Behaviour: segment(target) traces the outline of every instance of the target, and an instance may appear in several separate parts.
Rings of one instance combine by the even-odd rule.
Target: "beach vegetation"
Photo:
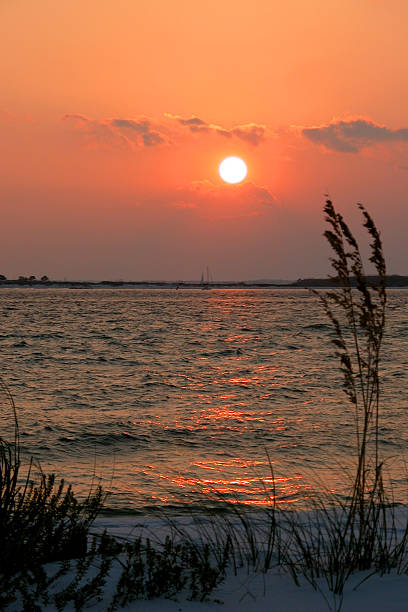
[[[31,459],[25,467],[22,459],[20,438],[16,407],[12,396],[7,386],[0,379],[0,390],[10,409],[14,426],[12,440],[0,439],[0,608],[14,600],[18,591],[28,596],[27,585],[38,584],[44,592],[47,579],[42,566],[47,563],[84,557],[87,553],[90,527],[102,507],[104,500],[104,494],[100,486],[91,489],[87,498],[80,501],[74,494],[71,486],[65,484],[64,480],[57,482],[54,474],[46,475]]]
[[[398,523],[398,513],[392,497],[392,489],[386,484],[384,476],[384,461],[380,452],[381,390],[380,377],[380,358],[386,318],[386,268],[380,235],[370,215],[362,205],[358,204],[369,239],[369,261],[376,271],[375,277],[367,277],[358,243],[341,214],[336,211],[331,201],[327,200],[324,210],[328,226],[325,235],[333,251],[331,261],[335,274],[332,280],[338,285],[337,289],[324,292],[315,291],[331,324],[332,330],[331,340],[340,368],[347,403],[344,408],[354,422],[355,440],[355,472],[349,475],[350,491],[346,499],[331,493],[317,495],[309,501],[309,512],[285,511],[279,527],[284,531],[279,541],[285,541],[285,548],[282,552],[283,563],[298,585],[302,577],[319,590],[322,580],[333,597],[333,609],[340,609],[346,582],[356,571],[381,572],[406,572],[408,559],[408,523],[406,518]]]

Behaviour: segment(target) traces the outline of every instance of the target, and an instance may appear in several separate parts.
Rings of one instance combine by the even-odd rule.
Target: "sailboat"
[[[213,281],[211,273],[208,266],[207,265],[205,274],[204,276],[204,272],[202,272],[200,284],[202,289],[207,290],[211,289],[210,283],[214,282]]]

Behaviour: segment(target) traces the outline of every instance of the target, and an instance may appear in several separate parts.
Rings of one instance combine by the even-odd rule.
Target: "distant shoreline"
[[[292,283],[276,283],[243,281],[239,282],[211,282],[207,283],[183,281],[72,281],[25,279],[0,280],[0,288],[37,288],[41,289],[52,288],[85,289],[103,289],[110,288],[117,289],[121,288],[148,289],[271,289],[340,288],[336,279],[318,278],[299,279]],[[393,288],[408,289],[408,276],[390,275],[387,279],[387,288]],[[377,277],[368,275],[367,279],[373,284],[377,284]]]

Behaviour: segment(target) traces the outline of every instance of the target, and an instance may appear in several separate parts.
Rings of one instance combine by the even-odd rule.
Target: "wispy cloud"
[[[408,129],[404,128],[392,130],[369,119],[363,118],[352,118],[341,120],[335,120],[326,125],[300,128],[303,136],[314,143],[322,145],[327,149],[339,152],[353,153],[357,153],[366,147],[381,143],[396,142],[408,142]]]
[[[252,123],[241,125],[228,129],[216,124],[209,123],[196,116],[193,116],[189,118],[184,118],[178,115],[167,113],[164,115],[170,119],[177,121],[180,125],[189,129],[193,133],[214,133],[227,138],[231,138],[235,137],[245,141],[255,146],[259,145],[265,138],[266,134],[266,126]]]
[[[103,119],[105,120],[92,119],[80,114],[65,114],[63,120],[71,122],[76,130],[82,133],[90,146],[104,147],[109,148],[120,148],[133,150],[142,147],[153,147],[162,144],[167,140],[164,132],[160,126],[154,125],[152,121],[144,117],[137,119]]]

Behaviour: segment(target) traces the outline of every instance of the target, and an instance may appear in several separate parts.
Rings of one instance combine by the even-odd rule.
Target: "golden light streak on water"
[[[201,485],[210,496],[217,490],[232,503],[245,503],[255,507],[269,504],[274,486],[278,503],[291,503],[320,489],[345,492],[344,473],[352,464],[355,445],[351,416],[343,392],[336,359],[331,354],[329,328],[317,300],[306,291],[233,290],[223,291],[166,291],[132,290],[71,291],[2,290],[0,348],[3,373],[17,402],[24,451],[42,463],[44,471],[54,471],[86,494],[94,470],[111,493],[110,505],[121,510],[159,503],[197,503]],[[408,291],[391,292],[383,364],[384,414],[381,431],[381,448],[386,457],[402,456],[408,446],[408,435],[405,418],[408,401]],[[406,474],[393,462],[390,467],[397,497],[405,495]],[[6,405],[0,412],[0,424],[5,435],[11,419]],[[273,484],[266,453],[270,455],[276,478]]]

